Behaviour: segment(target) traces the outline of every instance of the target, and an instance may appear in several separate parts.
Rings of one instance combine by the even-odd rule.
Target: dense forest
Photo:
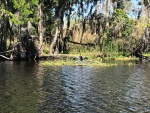
[[[36,59],[40,57],[40,56],[56,54],[67,54],[87,52],[92,52],[115,55],[115,54],[124,56],[135,55],[135,51],[148,52],[150,51],[150,0],[1,0],[0,3],[0,59],[14,60],[25,59]]]

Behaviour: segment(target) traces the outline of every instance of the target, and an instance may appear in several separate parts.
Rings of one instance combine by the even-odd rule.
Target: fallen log
[[[40,56],[36,59],[39,60],[56,60],[61,59],[74,58],[74,56],[73,55],[63,54],[52,54],[48,56]]]
[[[68,42],[75,44],[83,45],[88,46],[94,46],[96,44],[90,43],[81,43],[68,40]]]

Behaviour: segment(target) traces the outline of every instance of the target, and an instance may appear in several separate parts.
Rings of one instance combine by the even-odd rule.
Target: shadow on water
[[[39,66],[40,63],[32,62],[16,62],[18,63],[10,62],[4,62],[0,64],[0,112],[5,113],[13,112],[16,113],[125,113],[150,112],[150,75],[150,62],[130,66],[122,62],[118,66],[100,67],[76,66],[65,66],[47,67]]]

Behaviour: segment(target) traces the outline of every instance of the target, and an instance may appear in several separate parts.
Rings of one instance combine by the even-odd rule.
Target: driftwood
[[[0,57],[2,57],[4,59],[9,60],[13,60],[13,58],[11,56],[10,58],[6,56],[5,56],[1,54],[10,53],[14,51],[14,49],[11,50],[5,51],[4,52],[0,52]]]
[[[11,58],[7,57],[3,55],[0,55],[0,57],[1,57],[7,60],[14,60]]]

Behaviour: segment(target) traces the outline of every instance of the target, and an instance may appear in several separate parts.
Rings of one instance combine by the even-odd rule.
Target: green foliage
[[[39,0],[31,0],[32,6],[35,6],[33,5],[37,6]]]
[[[131,19],[127,18],[125,21],[124,30],[123,28],[122,33],[123,37],[130,36],[130,34],[131,34],[133,29],[135,25],[135,21],[134,21]]]
[[[118,54],[122,53],[122,55],[126,55],[127,53],[128,48],[128,44],[125,44],[124,41],[126,39],[130,40],[129,39],[135,26],[135,21],[133,19],[129,18],[127,14],[125,13],[123,9],[116,9],[114,12],[110,21],[110,24],[109,28],[107,28],[103,34],[102,45],[102,51],[108,53],[114,53],[120,55]]]
[[[144,53],[144,56],[146,56],[150,57],[150,52],[146,52],[148,53]]]
[[[121,9],[117,9],[114,13],[113,15],[115,19],[114,23],[115,25],[119,23],[119,24],[123,24],[122,25],[120,28],[121,32],[123,37],[125,37],[129,36],[132,32],[133,29],[135,25],[135,21],[129,18],[128,15],[124,12],[125,11]]]
[[[57,36],[62,36],[62,42],[61,42],[63,46],[63,39],[66,35],[66,27],[63,26],[63,19],[66,19],[65,22],[69,20],[70,26],[69,30],[71,35],[74,35],[72,39],[73,41],[78,40],[75,42],[80,42],[81,36],[83,30],[83,26],[85,25],[84,31],[85,30],[82,41],[83,42],[87,43],[88,41],[96,44],[96,47],[91,47],[81,46],[75,45],[67,46],[67,50],[70,52],[80,52],[82,53],[94,51],[98,51],[102,50],[102,52],[119,53],[123,53],[128,49],[130,45],[136,45],[138,36],[132,36],[136,21],[140,25],[135,28],[139,30],[140,36],[144,31],[144,27],[150,26],[150,22],[144,23],[146,22],[141,22],[133,20],[129,16],[126,12],[127,8],[129,9],[131,2],[124,2],[128,4],[124,4],[123,0],[118,1],[116,0],[110,2],[116,2],[117,7],[111,6],[111,11],[115,11],[109,17],[105,17],[106,9],[102,9],[105,11],[97,11],[97,14],[93,14],[93,12],[96,8],[101,9],[98,0],[6,0],[8,5],[7,7],[4,1],[0,1],[0,20],[3,21],[4,14],[14,25],[26,25],[27,22],[30,21],[34,27],[34,34],[38,33],[38,7],[39,3],[42,3],[42,11],[43,15],[42,17],[44,30],[43,31],[45,40],[46,40],[49,46],[52,42],[55,32],[57,25],[63,31]],[[49,47],[48,48],[44,48],[44,52],[47,53],[49,52]],[[149,0],[144,0],[144,4],[147,6]],[[91,7],[91,13],[87,12]],[[132,40],[131,37],[135,37],[135,41]],[[105,4],[107,1],[100,1]],[[127,40],[128,44],[123,43]],[[56,46],[59,46],[57,42],[56,40]],[[67,19],[66,18],[70,16],[70,19]],[[84,24],[83,20],[86,20]],[[50,39],[46,38],[50,36]],[[100,39],[95,39],[98,37]],[[88,14],[88,16],[84,16]]]
[[[38,2],[38,0],[33,0],[29,2],[28,0],[28,2],[25,0],[21,0],[21,2],[18,0],[12,0],[14,9],[16,9],[16,12],[15,13],[17,13],[17,19],[15,14],[14,15],[10,17],[11,21],[16,24],[23,24],[27,22],[27,21],[31,21],[32,22],[37,21],[37,16],[33,13],[35,13],[35,8],[33,11],[32,6],[37,6]],[[31,17],[30,16],[29,18],[30,15],[35,15]]]

